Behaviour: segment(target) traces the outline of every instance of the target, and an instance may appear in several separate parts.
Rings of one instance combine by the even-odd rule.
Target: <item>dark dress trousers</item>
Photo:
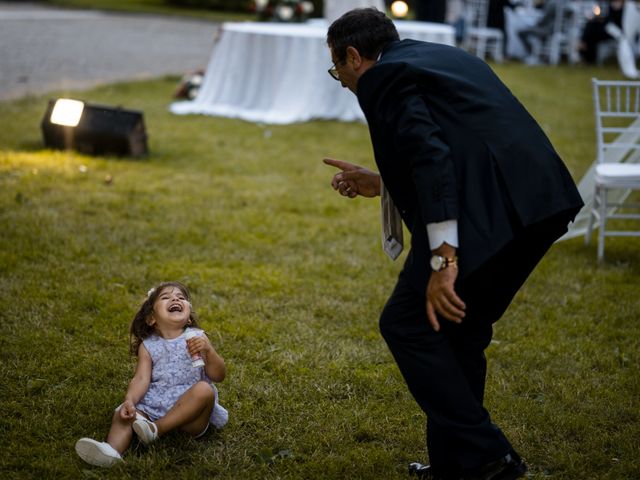
[[[484,351],[491,339],[493,322],[499,319],[522,284],[553,242],[562,234],[583,204],[572,178],[541,128],[485,62],[457,48],[405,39],[388,45],[375,65],[360,77],[357,87],[358,100],[367,119],[378,170],[411,235],[411,249],[393,293],[381,315],[380,329],[416,401],[427,414],[427,444],[432,467],[445,473],[471,470],[506,455],[513,449],[483,406],[486,365]],[[466,318],[458,325],[440,318],[441,332],[434,332],[426,318],[425,291],[430,274],[429,261],[431,255],[425,225],[457,218],[459,239],[457,292],[466,303]]]

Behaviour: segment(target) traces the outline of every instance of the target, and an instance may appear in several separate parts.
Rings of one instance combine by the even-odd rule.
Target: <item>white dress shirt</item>
[[[455,248],[458,248],[458,235],[457,220],[448,220],[441,222],[427,224],[426,227],[431,250],[434,250],[441,246],[445,242],[449,245]]]

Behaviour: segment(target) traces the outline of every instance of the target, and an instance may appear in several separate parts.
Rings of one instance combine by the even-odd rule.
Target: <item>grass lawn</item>
[[[339,198],[328,185],[333,171],[320,162],[325,154],[373,167],[367,129],[358,123],[312,122],[288,126],[267,126],[220,118],[170,115],[167,110],[177,78],[125,83],[74,93],[84,100],[144,110],[152,153],[145,159],[97,158],[43,149],[39,123],[50,95],[0,103],[0,287],[6,302],[0,313],[0,390],[1,478],[65,478],[402,479],[409,461],[426,460],[423,415],[412,399],[377,329],[377,319],[402,263],[389,261],[380,250],[377,200]],[[494,340],[488,351],[487,407],[529,464],[532,479],[637,479],[640,475],[640,294],[640,244],[637,239],[612,239],[607,242],[607,263],[597,266],[595,248],[575,239],[554,246],[496,326]],[[150,286],[165,280],[181,280],[191,288],[199,318],[228,365],[228,378],[219,387],[222,403],[230,412],[229,426],[196,442],[176,432],[147,449],[135,443],[124,464],[107,471],[87,466],[75,456],[73,445],[80,436],[105,437],[113,409],[122,401],[134,364],[128,353],[128,325]],[[577,180],[595,157],[590,77],[617,78],[617,70],[576,67],[530,68],[507,63],[496,70],[546,130]]]

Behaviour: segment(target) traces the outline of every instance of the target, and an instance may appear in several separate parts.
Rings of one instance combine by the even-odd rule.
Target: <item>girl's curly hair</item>
[[[136,314],[130,326],[130,352],[132,356],[137,356],[139,347],[143,340],[151,335],[155,332],[155,327],[147,323],[153,312],[153,308],[156,301],[162,292],[168,288],[178,288],[182,293],[191,306],[191,298],[188,288],[180,282],[164,282],[150,290],[147,297]],[[193,308],[191,307],[189,320],[191,326],[199,328]]]

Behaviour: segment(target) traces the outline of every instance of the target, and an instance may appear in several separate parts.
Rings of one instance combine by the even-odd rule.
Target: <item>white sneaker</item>
[[[150,444],[156,440],[158,436],[157,430],[157,426],[152,422],[148,420],[144,419],[139,419],[133,422],[133,429],[138,436],[141,441],[146,445]]]
[[[123,461],[121,455],[112,446],[105,442],[98,442],[89,438],[80,438],[75,445],[75,449],[80,458],[91,465],[103,467],[110,467],[115,464]]]

